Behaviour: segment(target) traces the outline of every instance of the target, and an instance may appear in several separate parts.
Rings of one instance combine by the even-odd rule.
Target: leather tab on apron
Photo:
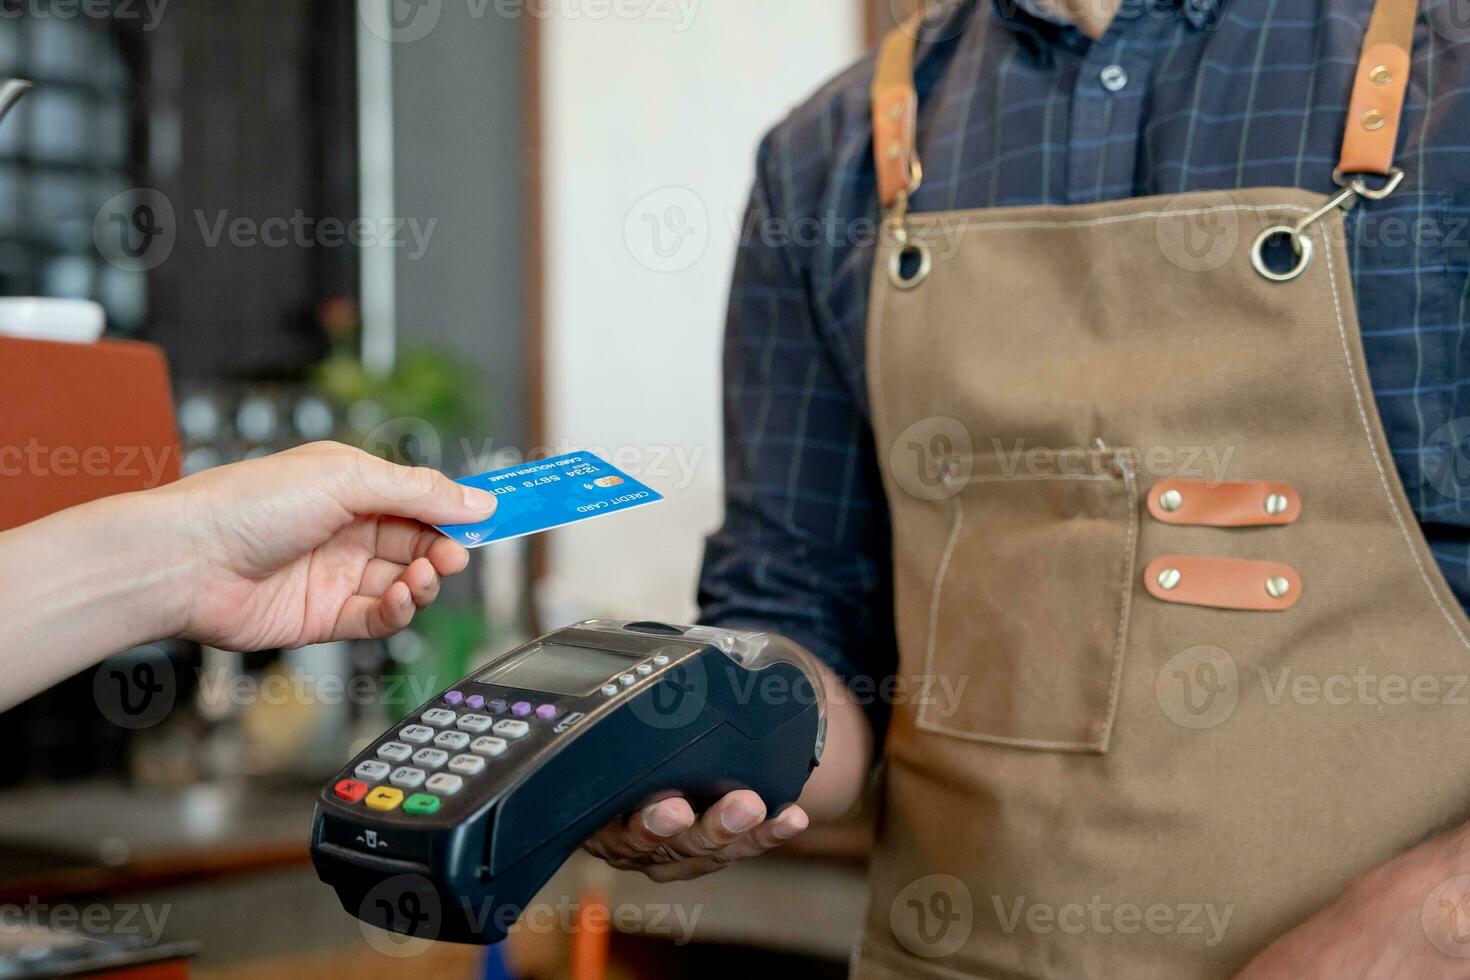
[[[1164,556],[1150,563],[1145,572],[1144,583],[1151,595],[1166,602],[1243,611],[1283,611],[1295,605],[1303,592],[1300,576],[1289,566],[1275,562],[1222,558],[1183,556]]]
[[[884,210],[891,208],[901,193],[913,185],[917,171],[916,132],[918,101],[913,72],[916,35],[922,21],[918,14],[885,37],[879,52],[872,89],[874,153],[880,203]]]
[[[1150,514],[1161,523],[1184,526],[1243,527],[1290,525],[1299,518],[1301,511],[1300,494],[1289,484],[1258,481],[1210,484],[1199,481],[1172,479],[1160,481],[1149,492],[1147,501]]]
[[[1412,44],[1417,11],[1416,0],[1377,0],[1365,40],[1355,78],[1339,167],[1340,174],[1365,174],[1388,175],[1392,171],[1394,152],[1410,74]]]

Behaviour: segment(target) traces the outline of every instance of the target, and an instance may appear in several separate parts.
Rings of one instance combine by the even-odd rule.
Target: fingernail
[[[743,833],[755,827],[761,821],[761,814],[754,809],[742,803],[736,803],[725,809],[721,814],[720,821],[726,831],[732,833]]]
[[[785,841],[793,838],[803,832],[808,827],[808,822],[805,816],[798,816],[794,814],[784,814],[772,827],[772,833],[779,840]]]
[[[466,507],[479,512],[488,512],[496,506],[496,498],[491,493],[471,487],[465,487],[463,491],[464,502]]]
[[[664,809],[657,804],[644,810],[643,822],[646,829],[660,837],[671,837],[685,830],[684,822],[675,814]]]

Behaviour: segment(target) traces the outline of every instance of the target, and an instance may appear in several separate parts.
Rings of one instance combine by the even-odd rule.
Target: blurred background
[[[440,603],[394,641],[246,655],[170,643],[132,651],[0,717],[0,977],[131,969],[127,976],[294,977],[329,968],[364,976],[713,977],[765,968],[839,977],[862,910],[863,824],[815,829],[802,847],[692,885],[660,888],[574,859],[542,896],[552,913],[490,954],[458,947],[405,947],[349,918],[311,871],[305,843],[314,793],[360,745],[475,665],[537,632],[591,617],[691,620],[702,540],[721,520],[720,343],[728,281],[758,137],[821,83],[858,58],[911,6],[904,0],[92,0],[0,0],[0,79],[26,78],[36,87],[0,125],[0,335],[41,336],[54,327],[157,344],[168,361],[179,464],[185,474],[326,437],[461,476],[577,448],[594,449],[667,495],[664,505],[483,551]],[[63,404],[110,398],[121,412],[159,392],[61,392]],[[611,930],[588,926],[584,911],[598,902],[613,912]],[[61,300],[49,321],[29,298]],[[0,416],[21,409],[0,389]],[[140,711],[129,685],[151,694]]]

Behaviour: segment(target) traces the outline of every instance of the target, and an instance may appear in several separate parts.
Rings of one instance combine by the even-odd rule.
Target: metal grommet
[[[1275,282],[1286,282],[1296,279],[1305,272],[1311,263],[1313,255],[1313,243],[1309,237],[1297,233],[1294,227],[1287,225],[1277,225],[1268,228],[1259,235],[1252,246],[1250,254],[1253,267],[1263,277]],[[1276,272],[1265,263],[1263,249],[1270,240],[1283,234],[1290,238],[1298,257],[1293,267],[1285,272]]]
[[[1275,576],[1268,579],[1266,583],[1266,591],[1271,597],[1279,599],[1284,597],[1290,592],[1291,584],[1289,580],[1282,576]]]
[[[925,281],[931,273],[933,263],[931,251],[926,244],[915,239],[911,239],[891,252],[888,270],[890,281],[897,288],[905,291],[915,289]],[[906,279],[903,273],[903,264],[910,256],[918,256],[919,265],[913,276]]]
[[[1178,490],[1170,489],[1159,496],[1159,506],[1166,512],[1175,512],[1179,510],[1183,502],[1182,494]]]
[[[1365,130],[1372,132],[1383,128],[1386,121],[1384,114],[1379,110],[1373,109],[1364,114],[1362,125]]]
[[[1182,577],[1180,571],[1174,568],[1165,568],[1157,575],[1157,583],[1164,591],[1171,591],[1179,585]]]
[[[1393,81],[1393,72],[1385,65],[1379,65],[1372,69],[1369,75],[1370,80],[1375,84],[1381,86],[1387,85]]]
[[[1265,505],[1265,510],[1268,515],[1277,516],[1285,512],[1289,506],[1289,502],[1286,496],[1279,494],[1271,494],[1266,498]]]

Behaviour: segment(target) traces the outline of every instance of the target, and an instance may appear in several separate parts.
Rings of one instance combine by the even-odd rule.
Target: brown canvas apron
[[[868,921],[853,967],[855,977],[1107,978],[1227,978],[1271,941],[1329,903],[1352,878],[1470,815],[1470,625],[1431,556],[1393,469],[1365,370],[1345,248],[1344,208],[1403,179],[1391,160],[1407,78],[1415,11],[1413,0],[1379,0],[1353,94],[1336,199],[1298,189],[1266,188],[1092,204],[907,214],[907,197],[921,175],[914,154],[913,38],[902,30],[886,42],[875,87],[875,148],[890,233],[876,255],[868,341],[870,404],[892,517],[899,669]],[[1293,268],[1270,264],[1273,241]],[[1187,247],[1212,231],[1212,248]]]

